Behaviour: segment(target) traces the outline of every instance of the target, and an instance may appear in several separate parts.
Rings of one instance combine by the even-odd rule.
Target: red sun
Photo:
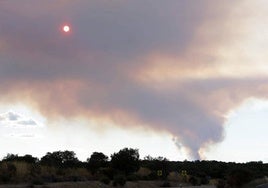
[[[65,33],[71,32],[70,31],[70,26],[66,25],[64,25],[62,29]]]

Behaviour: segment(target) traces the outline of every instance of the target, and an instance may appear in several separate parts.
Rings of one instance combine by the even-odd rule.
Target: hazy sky
[[[44,1],[28,0],[0,0],[0,143],[2,156],[9,152],[23,154],[28,153],[40,156],[48,151],[69,149],[75,151],[80,158],[85,159],[94,151],[100,151],[109,154],[125,147],[139,148],[142,155],[164,156],[174,160],[197,159],[233,160],[238,161],[260,160],[268,161],[267,145],[268,141],[267,128],[268,105],[266,101],[268,97],[268,27],[265,21],[268,15],[268,2],[264,0],[253,1],[249,0],[228,1],[210,0],[197,1],[193,0],[75,0],[48,0]],[[71,32],[65,33],[61,30],[65,23],[71,27]]]

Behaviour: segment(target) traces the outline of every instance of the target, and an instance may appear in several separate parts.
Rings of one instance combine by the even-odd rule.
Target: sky
[[[200,159],[245,162],[250,161],[260,161],[268,162],[267,144],[268,100],[268,27],[265,21],[268,15],[268,2],[264,0],[253,1],[249,0],[228,1],[212,0],[195,1],[191,0],[126,0],[55,0],[38,1],[32,0],[0,0],[0,156],[4,156],[8,153],[31,154],[40,157],[49,151],[64,150],[73,150],[81,160],[85,160],[95,150],[109,155],[125,147],[139,148],[141,156],[150,155],[154,157],[163,156],[171,160],[196,160]],[[65,24],[70,25],[70,32],[66,33],[61,30]]]

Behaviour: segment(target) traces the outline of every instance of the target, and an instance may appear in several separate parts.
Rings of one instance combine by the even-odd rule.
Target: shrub
[[[57,179],[55,175],[44,175],[46,176],[42,176],[42,178],[45,182],[50,183],[58,182],[57,181]]]
[[[138,175],[132,174],[127,176],[127,181],[137,181],[139,179]]]
[[[145,177],[150,175],[152,173],[150,169],[145,167],[140,167],[136,174],[141,177]]]
[[[149,180],[155,180],[159,179],[159,175],[158,177],[156,171],[154,171],[148,175],[147,178]]]
[[[220,179],[220,181],[219,179],[216,185],[217,188],[222,188],[226,187],[226,182],[224,180]]]
[[[116,185],[124,186],[126,182],[126,177],[123,175],[118,175],[114,177],[113,186],[118,186]]]
[[[110,184],[110,180],[109,177],[105,176],[103,176],[98,180],[101,182],[107,185]]]
[[[98,173],[99,178],[100,177],[104,175],[105,177],[106,175],[109,179],[113,179],[113,177],[115,173],[114,169],[108,167],[106,168],[100,168],[99,172]]]
[[[189,182],[194,186],[196,186],[198,183],[198,179],[196,177],[192,176],[191,178],[190,176]]]
[[[232,171],[229,175],[228,179],[228,183],[230,186],[239,187],[240,187],[245,184],[251,181],[252,177],[252,173],[249,170],[245,169],[236,169]]]
[[[162,186],[161,184],[160,187],[171,187],[170,183],[168,181],[164,181],[166,182],[163,182]]]
[[[179,181],[180,179],[180,174],[177,172],[173,171],[172,173],[171,171],[167,177],[168,180],[171,181]]]
[[[209,178],[207,177],[202,177],[200,181],[200,182],[202,185],[206,185],[209,184]]]
[[[33,179],[32,178],[31,184],[34,185],[44,185],[44,182],[42,178],[38,177],[37,177]]]
[[[2,163],[2,165],[0,167],[0,181],[5,183],[9,182],[16,176],[16,172],[17,170],[15,165],[11,163]]]
[[[38,164],[30,164],[28,167],[28,171],[29,171],[31,176],[34,177],[39,176],[41,173],[41,166]]]

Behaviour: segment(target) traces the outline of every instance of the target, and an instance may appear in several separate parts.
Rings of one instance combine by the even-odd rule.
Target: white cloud
[[[27,117],[21,115],[17,113],[12,111],[8,111],[8,112],[1,114],[0,115],[0,125],[5,126],[19,127],[21,128],[29,126],[38,126],[38,125],[34,120]]]
[[[42,137],[42,132],[43,126],[40,126],[37,122],[30,118],[13,111],[8,111],[8,112],[0,114],[0,134],[3,138],[8,139],[6,138],[21,139],[27,139],[38,138]]]

